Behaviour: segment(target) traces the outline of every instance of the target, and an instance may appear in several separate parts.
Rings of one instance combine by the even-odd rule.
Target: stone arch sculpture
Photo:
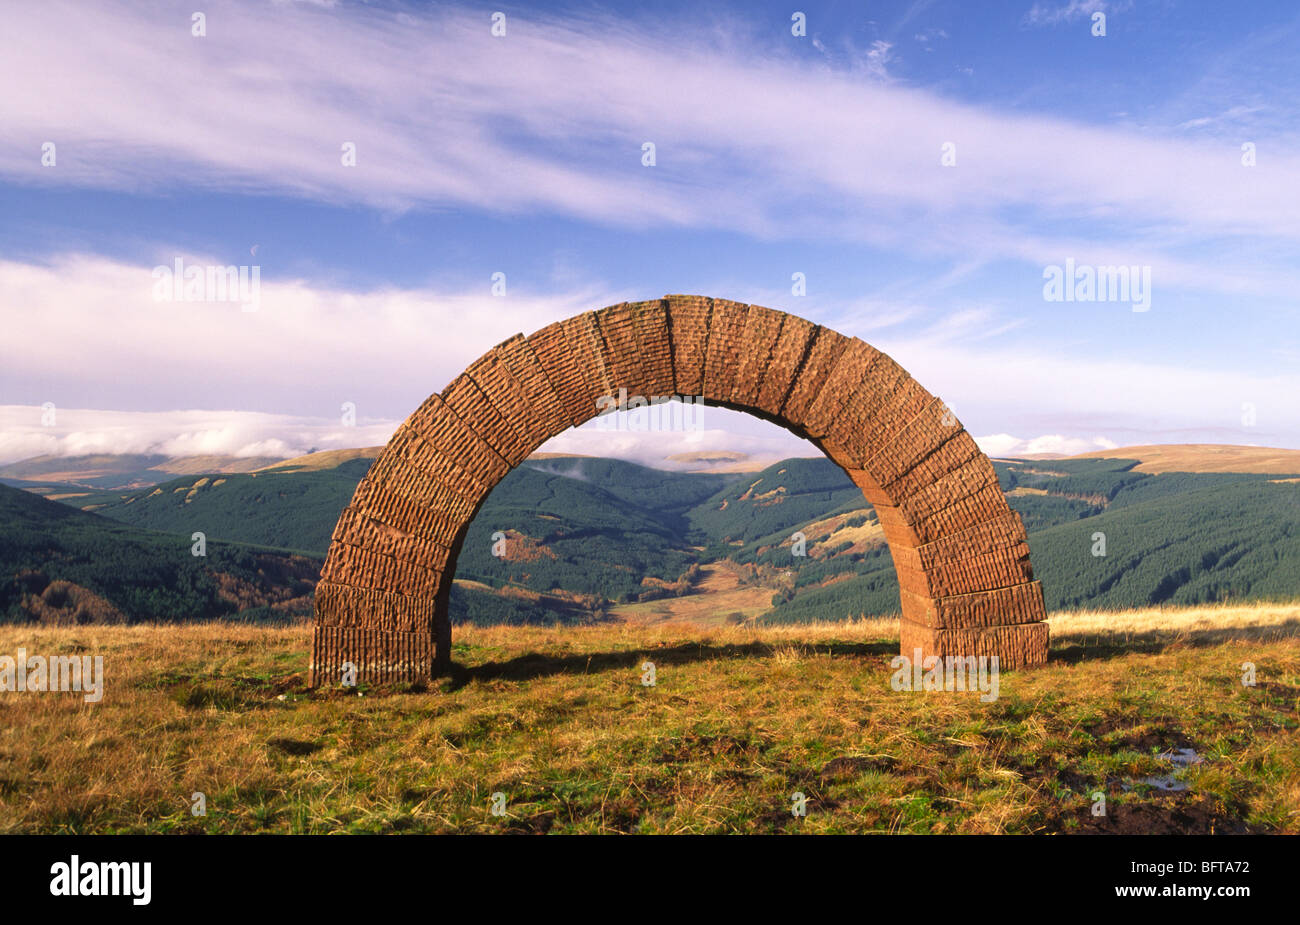
[[[1024,527],[1004,499],[993,467],[950,411],[889,357],[864,342],[778,310],[699,296],[671,295],[659,300],[619,304],[551,324],[527,337],[518,334],[488,351],[406,419],[374,463],[337,523],[316,593],[311,684],[339,679],[345,662],[356,665],[358,681],[424,681],[448,668],[450,649],[449,595],[458,554],[471,521],[494,485],[546,440],[593,417],[619,394],[703,396],[704,402],[755,414],[810,440],[851,477],[877,512],[895,564],[901,591],[901,651],[907,655],[998,655],[1003,668],[1041,664],[1047,657],[1048,637],[1041,586],[1033,577]]]

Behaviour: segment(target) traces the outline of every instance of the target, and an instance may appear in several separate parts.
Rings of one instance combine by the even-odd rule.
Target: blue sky
[[[204,4],[205,36],[192,35],[193,4],[53,3],[0,9],[8,47],[0,74],[0,307],[11,335],[0,347],[0,458],[110,450],[290,454],[307,448],[378,443],[422,400],[495,342],[578,311],[673,292],[697,292],[790,310],[874,343],[945,399],[988,452],[1075,451],[1165,441],[1300,446],[1300,137],[1300,7],[1282,1],[1239,4],[1081,0],[934,3],[462,5],[258,2]],[[717,411],[707,432],[655,437],[572,431],[550,448],[652,458],[666,450],[733,448],[776,457],[803,446],[762,422]],[[256,313],[227,302],[156,302],[151,271],[178,258],[195,265],[258,265],[261,289]],[[1045,301],[1044,270],[1075,265],[1150,267],[1149,311],[1119,301]],[[341,403],[355,403],[359,428],[341,426]],[[506,273],[506,296],[491,295],[492,273]],[[342,144],[356,145],[356,167],[341,164]],[[505,36],[490,34],[495,10],[505,12]],[[792,35],[793,12],[806,14],[806,35]],[[807,295],[792,293],[792,273],[806,275]],[[642,165],[643,143],[655,144],[655,166]],[[59,409],[55,425],[41,422],[45,402]]]

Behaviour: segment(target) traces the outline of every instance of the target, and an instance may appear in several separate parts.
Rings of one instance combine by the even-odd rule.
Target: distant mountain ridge
[[[174,457],[158,454],[91,454],[76,456],[39,456],[0,466],[0,482],[11,484],[17,482],[68,487],[111,488],[146,487],[179,475],[228,473],[252,471],[278,462],[278,457],[260,456],[243,457],[216,455]]]
[[[160,454],[91,454],[72,456],[36,456],[0,466],[0,483],[37,491],[41,494],[64,493],[70,488],[128,489],[154,486],[178,476],[246,473],[255,471],[295,469],[300,471],[329,469],[352,459],[376,460],[385,447],[375,446],[317,451],[294,457],[221,455],[171,456]],[[739,451],[699,451],[665,455],[657,468],[682,472],[742,472],[759,471],[775,460],[760,459]],[[541,452],[530,455],[530,459],[599,458],[582,454]]]
[[[383,452],[384,446],[319,451],[274,462],[261,467],[260,470],[287,470],[291,469],[299,471],[330,469],[354,459],[374,460]]]

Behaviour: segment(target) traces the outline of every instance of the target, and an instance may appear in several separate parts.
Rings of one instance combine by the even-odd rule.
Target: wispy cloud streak
[[[1176,131],[1161,135],[962,103],[883,77],[888,48],[877,44],[865,68],[836,69],[747,32],[595,17],[511,17],[506,37],[493,37],[482,11],[399,15],[359,9],[209,4],[207,38],[191,38],[187,14],[106,3],[94,9],[55,0],[6,15],[7,53],[0,61],[0,81],[25,90],[0,100],[0,173],[26,183],[74,184],[167,193],[182,187],[267,192],[390,209],[451,206],[498,213],[547,212],[621,226],[721,228],[763,236],[830,236],[894,249],[1054,262],[1068,243],[1078,259],[1104,264],[1100,251],[1118,252],[1128,263],[1168,263],[1173,284],[1196,274],[1196,261],[1176,257],[1176,248],[1240,238],[1243,248],[1274,238],[1279,260],[1269,265],[1202,273],[1195,283],[1237,291],[1262,269],[1274,287],[1296,282],[1285,258],[1300,241],[1300,156],[1274,145],[1254,168],[1242,168],[1236,148]],[[43,142],[58,143],[58,166],[39,165]],[[641,166],[641,145],[649,140],[658,148],[655,168]],[[958,167],[940,167],[940,147],[955,143]],[[357,167],[341,166],[342,143],[357,144]],[[1072,227],[1071,242],[1048,229]]]

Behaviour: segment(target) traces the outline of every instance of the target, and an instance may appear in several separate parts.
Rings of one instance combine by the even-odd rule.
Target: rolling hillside
[[[1136,471],[1153,473],[1174,472],[1208,473],[1215,472],[1280,474],[1300,474],[1300,450],[1250,446],[1210,444],[1176,444],[1123,447],[1113,450],[1097,451],[1066,458],[1071,459],[1121,458],[1138,460]]]
[[[686,590],[685,575],[697,557],[686,541],[686,511],[735,477],[718,475],[670,473],[616,460],[561,457],[531,460],[510,474],[489,498],[469,534],[459,562],[458,585],[452,599],[453,620],[458,623],[573,623],[599,618],[610,603]],[[335,522],[371,463],[371,452],[318,453],[252,473],[188,477],[133,491],[68,491],[54,493],[65,504],[145,530],[187,536],[199,529],[211,540],[264,546],[319,559],[326,554]],[[505,557],[492,556],[493,532],[506,533]],[[314,585],[320,564],[309,577]]]
[[[129,492],[104,491],[60,498],[67,504],[139,527],[187,535],[198,529],[211,538],[295,550],[324,557],[334,525],[372,461],[356,457],[329,468],[281,469],[225,475],[187,476]]]
[[[67,490],[69,486],[97,489],[132,488],[152,485],[177,475],[245,472],[276,463],[275,457],[243,457],[212,455],[183,457],[171,457],[159,454],[97,454],[76,456],[39,456],[0,466],[0,482],[24,488],[47,486],[52,490]]]
[[[1041,461],[998,461],[995,465],[1008,500],[1027,526],[1035,576],[1042,581],[1048,610],[1292,599],[1300,595],[1300,483],[1262,473],[1144,473],[1136,471],[1134,460],[1082,459]],[[737,556],[793,575],[793,585],[780,591],[766,620],[796,622],[897,611],[898,588],[886,547],[847,546],[826,556],[792,557],[786,544],[746,547]],[[1094,555],[1096,534],[1105,534],[1105,555]],[[769,545],[783,538],[775,535],[765,539]]]
[[[254,620],[281,619],[310,613],[312,591],[321,565],[321,559],[208,539],[205,556],[193,556],[190,534],[166,534],[132,527],[0,484],[0,620],[52,624],[100,622],[119,623],[236,618]]]
[[[827,459],[791,459],[752,473],[691,473],[662,471],[607,458],[557,457],[531,459],[496,486],[472,525],[459,561],[451,612],[456,623],[574,623],[606,618],[669,619],[673,614],[798,622],[898,612],[898,592],[892,562],[873,511],[842,471]],[[1037,578],[1042,579],[1049,609],[1115,607],[1288,599],[1300,596],[1300,485],[1290,473],[1142,472],[1137,459],[996,460],[1002,487],[1028,529]],[[202,529],[211,540],[251,544],[323,557],[336,518],[370,463],[370,450],[310,456],[258,472],[181,478],[138,491],[70,492],[62,501],[140,528],[183,535]],[[807,556],[791,555],[791,535],[804,534]],[[1105,534],[1106,555],[1094,555],[1095,534]],[[495,537],[504,537],[504,555],[493,555]],[[665,599],[682,600],[681,606],[653,605]],[[753,604],[761,598],[770,602],[764,614]],[[709,614],[714,603],[728,613]]]
[[[262,467],[257,471],[294,471],[298,472],[331,469],[351,460],[360,459],[374,461],[383,450],[383,446],[368,447],[337,450],[320,451],[276,462]]]
[[[716,487],[714,476],[675,476],[613,460],[600,459],[563,474],[541,464],[527,464],[514,471],[497,487],[470,528],[458,564],[457,577],[493,586],[513,585],[536,591],[563,590],[615,600],[628,600],[655,583],[676,582],[697,559],[682,535],[680,509],[688,500],[669,488],[688,479],[708,479],[696,492]],[[493,555],[493,534],[505,535],[504,556]]]

